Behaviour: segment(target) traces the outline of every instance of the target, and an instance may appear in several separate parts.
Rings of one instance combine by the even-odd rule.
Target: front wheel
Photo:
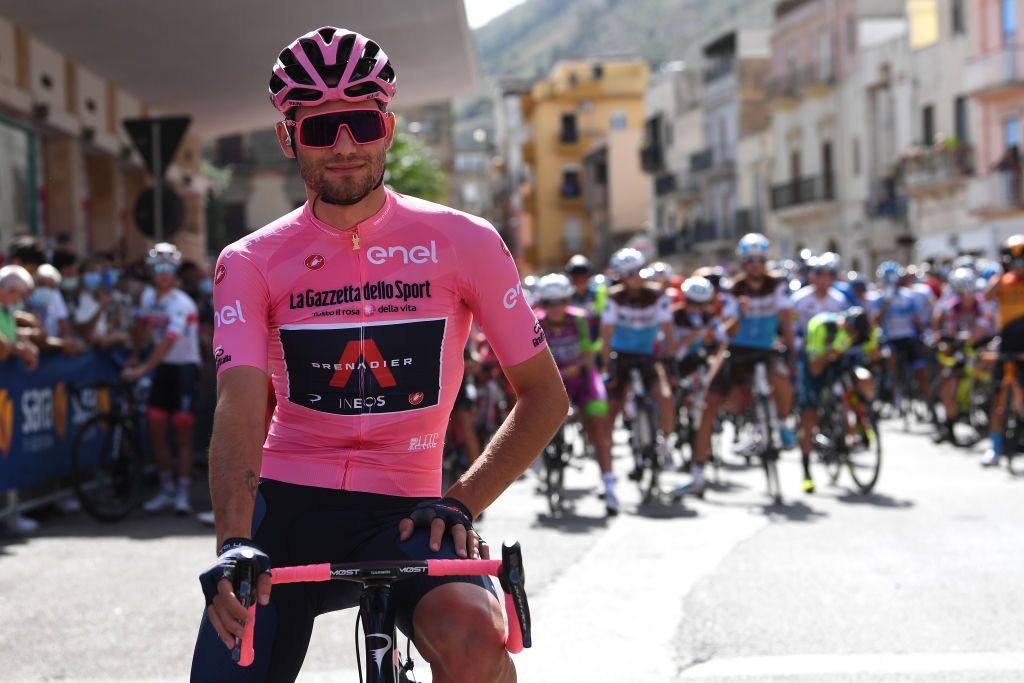
[[[634,423],[634,428],[636,435],[635,443],[642,463],[642,471],[638,483],[643,503],[647,504],[656,500],[660,494],[659,483],[662,465],[657,443],[657,427],[654,411],[648,403],[642,403],[637,406],[638,410]]]
[[[144,455],[139,446],[131,422],[106,414],[100,414],[89,419],[76,432],[72,440],[70,464],[74,490],[83,508],[97,520],[110,522],[120,520],[129,514],[139,503],[141,498],[144,463]]]
[[[871,492],[878,481],[882,458],[882,451],[877,421],[862,402],[848,411],[849,429],[847,433],[847,463],[850,474],[861,493],[867,494]]]

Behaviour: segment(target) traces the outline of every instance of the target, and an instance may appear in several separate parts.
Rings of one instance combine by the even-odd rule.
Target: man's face
[[[766,260],[762,257],[749,257],[741,260],[741,265],[748,276],[755,278],[761,277],[765,274],[766,268]]]
[[[15,287],[10,289],[0,289],[0,305],[7,307],[15,306],[23,302],[29,293],[20,287]]]
[[[813,281],[818,290],[823,292],[828,290],[833,284],[835,280],[835,277],[833,273],[826,271],[821,271],[816,275],[816,279]]]
[[[571,276],[571,280],[578,293],[583,294],[587,289],[590,276],[587,274],[577,274]]]
[[[321,201],[332,204],[349,205],[358,203],[381,183],[384,172],[387,150],[390,146],[394,131],[394,115],[386,114],[387,136],[376,142],[364,144],[356,144],[347,128],[342,127],[334,148],[307,148],[296,142],[294,153],[291,145],[285,143],[285,125],[278,124],[279,141],[286,155],[297,159],[300,174],[308,189],[318,196]],[[296,121],[319,113],[377,107],[373,101],[359,102],[331,101],[312,107],[299,107],[294,112]],[[291,137],[296,140],[298,136],[298,126],[290,126]]]

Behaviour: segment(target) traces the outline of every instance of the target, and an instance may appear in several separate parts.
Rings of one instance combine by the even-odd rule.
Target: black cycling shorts
[[[170,414],[180,413],[195,414],[198,391],[199,366],[195,364],[175,364],[165,363],[157,366],[154,371],[148,402],[148,407],[158,409]]]
[[[606,385],[607,395],[610,400],[622,400],[630,386],[630,373],[633,368],[637,368],[640,373],[645,390],[650,394],[654,395],[659,392],[664,376],[660,362],[653,356],[613,351],[610,355],[610,366],[608,370],[609,376]]]
[[[274,567],[330,562],[335,563],[382,560],[456,559],[452,540],[446,536],[439,552],[433,553],[428,549],[429,530],[419,528],[407,542],[398,543],[398,524],[421,499],[293,485],[264,478],[260,484],[253,515],[253,540],[268,554]],[[248,668],[236,665],[204,613],[196,645],[191,674],[192,683],[274,683],[295,681],[308,647],[315,617],[324,613],[359,606],[360,585],[342,581],[318,583],[282,584],[273,588],[268,606],[258,606],[254,640],[255,660]],[[397,625],[408,637],[413,637],[412,618],[417,603],[433,588],[452,582],[476,584],[498,597],[488,577],[419,577],[395,582],[391,594]]]

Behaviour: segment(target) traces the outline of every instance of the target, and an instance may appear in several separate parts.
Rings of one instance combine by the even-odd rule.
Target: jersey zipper
[[[358,226],[352,231],[352,256],[356,261],[356,270],[359,274],[358,285],[362,293],[366,281],[365,260],[360,253],[356,253],[361,250],[359,230]],[[362,301],[360,308],[360,327],[359,332],[360,354],[364,354],[366,312],[367,300],[361,297]],[[365,415],[361,411],[357,417],[358,425],[357,454],[363,451],[364,436],[364,425]],[[359,371],[359,396],[361,400],[365,397],[365,367]]]

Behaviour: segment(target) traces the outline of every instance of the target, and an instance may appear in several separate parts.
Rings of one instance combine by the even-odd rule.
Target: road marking
[[[741,657],[709,660],[686,669],[679,678],[683,680],[754,676],[788,676],[874,674],[928,674],[987,671],[991,672],[1012,671],[1024,671],[1024,653],[995,652],[991,653],[820,654]]]

